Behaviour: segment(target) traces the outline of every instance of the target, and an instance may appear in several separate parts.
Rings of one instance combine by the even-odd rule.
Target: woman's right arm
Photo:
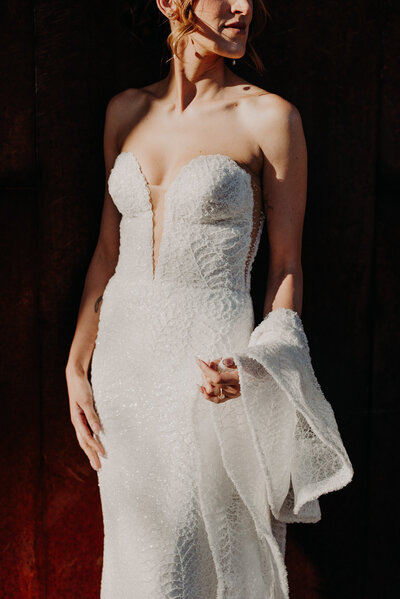
[[[105,194],[98,241],[87,272],[79,308],[76,327],[65,371],[68,390],[71,420],[75,430],[79,444],[87,456],[92,467],[97,470],[101,467],[98,453],[104,454],[104,450],[99,440],[94,438],[92,432],[99,433],[101,426],[94,405],[91,385],[88,379],[88,372],[98,330],[100,307],[103,292],[116,267],[119,251],[119,226],[121,216],[108,192],[107,184],[110,171],[118,154],[118,132],[120,125],[118,118],[118,109],[119,101],[117,95],[109,101],[106,112],[104,131],[104,155],[106,175]]]

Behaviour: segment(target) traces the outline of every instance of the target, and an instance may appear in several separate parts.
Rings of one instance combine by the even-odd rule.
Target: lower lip
[[[227,27],[225,28],[228,29],[236,33],[244,35],[246,31],[245,28]]]

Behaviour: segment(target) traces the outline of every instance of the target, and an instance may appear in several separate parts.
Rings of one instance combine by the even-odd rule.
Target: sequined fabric
[[[97,338],[91,364],[91,380],[95,404],[103,429],[99,436],[107,452],[98,475],[104,523],[104,553],[100,599],[281,599],[289,597],[284,557],[287,521],[317,521],[320,517],[317,496],[348,483],[352,471],[330,406],[324,397],[313,372],[301,320],[294,311],[278,309],[269,314],[256,329],[250,290],[250,274],[265,216],[254,220],[254,200],[250,174],[230,157],[220,154],[200,155],[183,166],[165,194],[164,222],[158,261],[153,274],[153,217],[149,187],[135,155],[123,151],[116,159],[108,181],[110,194],[122,215],[120,227],[120,252],[117,267],[103,294]],[[219,405],[206,400],[195,385],[202,382],[195,355],[205,360],[233,356],[238,366],[242,395]]]

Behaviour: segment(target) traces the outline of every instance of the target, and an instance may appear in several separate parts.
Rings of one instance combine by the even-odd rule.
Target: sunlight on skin
[[[222,358],[221,357],[211,361],[208,363],[196,356],[196,361],[202,372],[203,385],[198,385],[199,390],[202,392],[205,398],[216,403],[222,403],[240,395],[240,388],[239,377],[236,365],[232,358],[225,358],[224,363],[228,368],[236,369],[225,372],[218,372],[218,365]],[[220,399],[219,395],[221,387],[225,398]]]

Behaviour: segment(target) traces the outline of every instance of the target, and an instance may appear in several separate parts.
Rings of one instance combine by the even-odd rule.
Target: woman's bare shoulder
[[[256,124],[260,123],[260,119],[267,126],[284,121],[290,118],[296,118],[296,115],[300,116],[297,107],[289,101],[277,94],[262,88],[240,77],[236,77],[233,88],[235,96],[247,100],[242,103],[242,109],[247,112],[246,117],[253,119]]]
[[[242,80],[240,84],[242,88],[242,94],[250,99],[249,105],[249,109],[257,120],[261,117],[264,120],[285,119],[288,115],[292,115],[298,113],[298,109],[294,104],[277,94],[250,83],[244,80]]]
[[[275,93],[270,93],[263,95],[259,95],[257,103],[257,109],[260,111],[258,116],[262,116],[266,119],[277,122],[284,120],[298,118],[300,115],[298,108],[290,101]]]
[[[302,140],[303,134],[302,118],[298,109],[294,104],[276,93],[269,92],[260,88],[256,88],[259,93],[252,95],[249,102],[243,103],[243,109],[245,112],[245,118],[259,145],[265,151],[281,145],[290,137],[291,139],[296,138]]]
[[[135,111],[143,108],[143,106],[147,99],[148,94],[141,88],[129,88],[118,93],[111,97],[107,106],[107,111],[117,119],[122,117],[123,115],[130,114]]]
[[[149,99],[147,94],[141,88],[130,88],[113,95],[108,102],[106,110],[106,127],[111,133],[116,141],[117,147],[120,147],[127,134],[135,125],[138,122],[148,106]]]

